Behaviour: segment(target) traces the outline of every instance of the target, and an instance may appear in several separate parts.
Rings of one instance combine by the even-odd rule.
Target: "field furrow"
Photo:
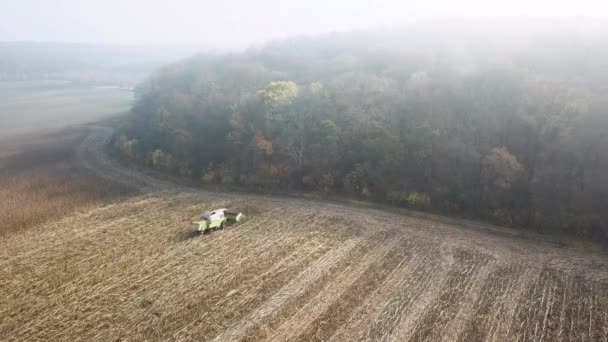
[[[380,341],[388,339],[396,328],[405,312],[418,297],[428,286],[436,269],[439,265],[439,261],[424,252],[429,252],[437,246],[426,245],[417,241],[412,248],[411,257],[404,265],[395,271],[369,298],[332,337],[331,341],[350,341],[359,340]]]
[[[335,299],[348,292],[354,284],[357,284],[368,269],[374,265],[395,247],[395,242],[387,246],[371,246],[358,262],[354,261],[345,267],[343,271],[339,271],[341,274],[325,287],[322,291],[294,314],[285,320],[281,324],[268,338],[268,340],[280,341],[283,340],[293,340],[306,333],[312,328],[314,328],[313,322],[317,321],[320,317],[326,317],[326,314],[332,306]]]
[[[360,238],[342,242],[341,246],[334,248],[276,293],[247,317],[238,323],[236,327],[217,337],[216,340],[248,341],[255,341],[268,338],[279,325],[283,321],[291,317],[304,305],[317,295],[345,269],[355,260],[358,260],[368,249]]]
[[[463,300],[470,290],[474,280],[481,268],[487,261],[487,257],[476,252],[458,249],[454,251],[454,265],[450,270],[442,287],[439,297],[427,309],[424,315],[416,324],[410,338],[411,341],[436,341],[441,339],[448,325],[451,321],[458,313],[463,304]]]
[[[400,243],[384,256],[366,269],[357,282],[350,285],[338,298],[334,299],[331,305],[318,317],[309,324],[308,328],[297,337],[296,341],[323,341],[327,340],[334,335],[340,325],[344,324],[360,304],[374,291],[383,284],[384,280],[396,269],[400,267],[409,257],[408,245]]]
[[[469,316],[469,320],[460,334],[457,340],[463,342],[486,341],[491,340],[502,322],[511,320],[508,314],[506,305],[509,301],[509,297],[515,290],[523,270],[516,265],[506,265],[498,267],[489,274],[485,283],[479,292],[480,295],[475,302],[473,308],[473,313]]]

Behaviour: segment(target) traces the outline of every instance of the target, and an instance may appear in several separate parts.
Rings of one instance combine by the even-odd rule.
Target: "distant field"
[[[0,82],[0,139],[31,133],[52,130],[67,126],[96,121],[105,117],[127,111],[132,103],[133,97],[132,92],[124,89],[76,85],[66,82],[52,81],[44,82]]]

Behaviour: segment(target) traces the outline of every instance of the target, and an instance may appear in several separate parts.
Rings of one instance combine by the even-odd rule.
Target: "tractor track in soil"
[[[70,216],[8,237],[0,242],[0,318],[0,341],[256,341],[260,340],[337,341],[608,341],[608,257],[599,253],[587,253],[543,243],[511,238],[488,231],[467,229],[454,225],[373,209],[293,198],[214,192],[193,188],[125,166],[108,156],[105,149],[113,131],[109,127],[91,126],[89,135],[78,148],[80,165],[105,178],[137,188],[142,193],[129,199]],[[217,206],[243,208],[248,219],[239,225],[203,236],[188,234],[189,222],[205,209]]]

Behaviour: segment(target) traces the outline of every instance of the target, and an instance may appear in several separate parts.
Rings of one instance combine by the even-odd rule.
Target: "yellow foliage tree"
[[[272,105],[276,105],[286,103],[298,94],[298,87],[294,82],[290,81],[276,81],[270,83],[267,87],[262,90],[258,91],[257,95],[261,98],[263,102]]]
[[[265,138],[261,131],[257,130],[255,134],[254,140],[256,145],[257,149],[261,152],[266,156],[271,156],[273,153],[273,148],[272,143]]]

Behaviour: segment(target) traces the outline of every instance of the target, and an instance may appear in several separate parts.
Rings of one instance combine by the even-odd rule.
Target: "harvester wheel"
[[[220,230],[223,230],[224,228],[224,222],[222,222],[219,227]]]

